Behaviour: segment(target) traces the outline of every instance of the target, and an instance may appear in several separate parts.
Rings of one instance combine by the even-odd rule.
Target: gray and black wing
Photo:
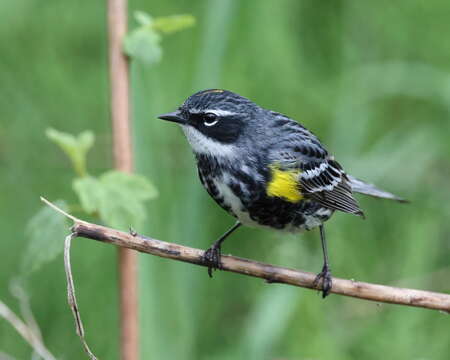
[[[285,141],[276,145],[270,155],[271,161],[278,163],[285,169],[295,169],[300,170],[299,181],[300,190],[305,197],[311,199],[327,208],[357,215],[364,216],[364,215],[352,193],[352,189],[349,178],[338,162],[331,156],[327,152],[316,137],[301,125],[289,119],[289,122],[286,118],[285,129],[289,128],[290,135],[284,138]]]
[[[306,162],[301,165],[302,171],[300,175],[300,183],[302,194],[328,208],[354,214],[360,216],[364,215],[352,193],[352,188],[349,180],[346,174],[338,162],[336,162],[333,158],[329,157],[320,161],[310,161]]]

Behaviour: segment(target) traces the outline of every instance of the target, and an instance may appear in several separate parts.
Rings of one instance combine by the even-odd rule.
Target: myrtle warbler
[[[262,108],[248,99],[230,91],[215,89],[210,89],[196,93],[188,98],[177,111],[158,116],[159,118],[180,124],[195,154],[200,181],[210,195],[220,206],[237,219],[236,223],[205,252],[204,259],[211,277],[213,269],[220,269],[221,244],[230,234],[242,225],[261,227],[290,232],[299,232],[319,227],[324,259],[322,271],[316,276],[315,287],[321,285],[323,297],[327,296],[332,286],[332,282],[323,223],[337,210],[363,217],[363,212],[352,194],[356,192],[376,197],[402,201],[399,197],[348,175],[334,158],[327,151],[315,135],[297,122],[282,114]]]

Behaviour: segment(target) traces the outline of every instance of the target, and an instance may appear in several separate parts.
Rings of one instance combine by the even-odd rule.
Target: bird
[[[314,134],[298,122],[283,114],[263,108],[247,98],[231,91],[220,89],[206,89],[189,96],[176,111],[160,115],[159,119],[179,124],[193,151],[201,184],[218,205],[236,219],[235,223],[204,252],[203,259],[211,278],[213,270],[221,269],[221,252],[223,241],[241,226],[256,227],[291,233],[299,233],[319,228],[323,257],[322,269],[315,278],[313,285],[326,297],[332,289],[332,278],[325,233],[324,224],[337,211],[351,214],[364,218],[364,214],[353,194],[355,193],[402,202],[406,200],[349,175]]]

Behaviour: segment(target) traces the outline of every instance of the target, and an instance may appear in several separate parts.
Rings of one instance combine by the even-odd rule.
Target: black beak
[[[164,114],[158,116],[159,119],[165,120],[181,124],[186,124],[186,122],[185,120],[179,111],[177,111],[173,112]]]

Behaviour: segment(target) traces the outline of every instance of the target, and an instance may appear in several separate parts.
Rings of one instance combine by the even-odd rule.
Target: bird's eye
[[[204,125],[210,127],[216,125],[218,121],[218,117],[216,114],[212,113],[207,113],[203,116],[204,120],[204,122],[203,120]]]

